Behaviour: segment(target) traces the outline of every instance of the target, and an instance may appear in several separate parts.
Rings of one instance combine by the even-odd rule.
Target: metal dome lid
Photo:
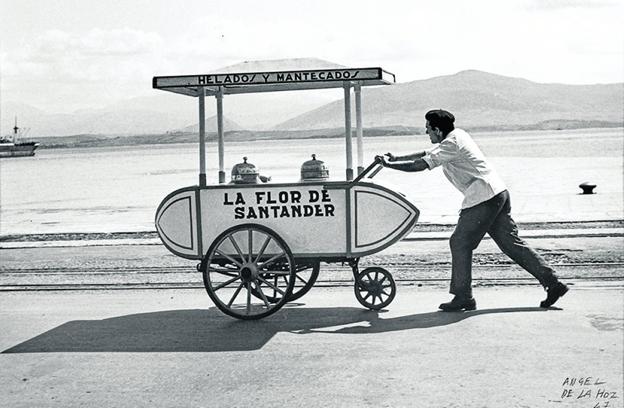
[[[237,164],[233,166],[231,173],[231,181],[235,183],[256,183],[259,173],[255,165],[251,163],[247,163],[247,157],[243,157],[243,162]]]
[[[305,181],[306,180],[326,180],[329,176],[329,169],[325,163],[321,160],[317,160],[315,154],[312,154],[312,160],[309,160],[303,163],[301,167],[301,179]]]

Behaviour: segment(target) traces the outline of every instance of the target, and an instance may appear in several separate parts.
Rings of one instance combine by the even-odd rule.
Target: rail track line
[[[95,290],[140,289],[190,289],[203,288],[202,277],[193,266],[178,265],[157,267],[114,267],[46,268],[0,269],[0,292],[13,291]],[[599,263],[564,263],[554,265],[563,280],[575,282],[597,282],[604,284],[624,281],[624,262],[601,262]],[[406,264],[390,264],[386,267],[392,272],[398,285],[446,285],[450,277],[450,264]],[[473,265],[473,280],[475,285],[536,285],[536,281],[515,264],[499,264],[494,263]],[[325,287],[354,285],[349,267],[335,264],[322,265],[321,273],[315,286]]]

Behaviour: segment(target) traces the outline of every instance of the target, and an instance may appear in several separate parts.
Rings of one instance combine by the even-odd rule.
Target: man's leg
[[[510,214],[511,209],[510,200],[507,199],[502,210],[492,224],[488,232],[489,234],[502,251],[520,266],[534,276],[547,291],[549,296],[541,304],[542,307],[549,307],[568,291],[568,287],[559,282],[558,278],[554,271],[546,261],[523,240],[518,235],[518,229],[516,224]]]
[[[450,239],[450,245],[452,257],[452,275],[451,280],[450,293],[462,298],[472,298],[471,280],[472,264],[472,253],[477,247],[504,205],[505,197],[502,193],[487,201],[470,208],[462,210],[455,230]]]
[[[511,207],[509,199],[507,199],[502,210],[498,215],[488,230],[489,234],[501,250],[515,262],[532,275],[545,287],[555,283],[558,281],[554,271],[539,254],[532,249],[527,243],[518,236],[518,229],[516,224],[510,214]]]

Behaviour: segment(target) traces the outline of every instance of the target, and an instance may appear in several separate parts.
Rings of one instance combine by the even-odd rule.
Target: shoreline
[[[143,231],[91,232],[67,232],[32,234],[0,234],[0,244],[12,242],[37,242],[60,241],[92,241],[115,240],[142,240],[159,239],[155,230]],[[624,233],[624,219],[614,219],[610,220],[572,221],[537,222],[517,222],[521,235],[526,231],[580,230],[584,231],[588,230],[619,229]],[[439,233],[448,233],[454,230],[455,224],[443,224],[434,223],[430,224],[416,224],[410,235],[426,234],[423,238],[427,239],[427,233],[430,239],[442,239]],[[530,234],[534,236],[540,236],[543,234]]]
[[[172,133],[138,134],[83,134],[60,136],[49,136],[39,137],[37,141],[41,145],[39,149],[60,149],[143,146],[148,145],[197,144],[197,132]],[[294,130],[240,130],[226,131],[225,134],[231,142],[268,141],[318,139],[338,139],[344,137],[344,128],[328,128],[326,129]],[[573,121],[571,125],[562,124],[561,126],[552,125],[544,126],[539,124],[510,126],[467,126],[466,130],[473,133],[511,132],[549,132],[568,131],[609,130],[622,128],[622,123],[610,122],[604,123],[600,126],[593,122]],[[399,125],[363,128],[363,137],[368,138],[375,137],[425,135],[424,130],[421,126]],[[217,143],[217,132],[206,132],[206,143]]]

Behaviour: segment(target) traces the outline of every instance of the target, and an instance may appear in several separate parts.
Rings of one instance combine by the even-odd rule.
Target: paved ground
[[[3,292],[0,297],[0,393],[3,407],[87,406],[148,407],[292,407],[621,407],[623,402],[623,288],[621,280],[608,285],[578,284],[558,303],[559,309],[544,310],[536,307],[545,293],[536,286],[481,287],[474,292],[480,309],[467,313],[437,313],[437,304],[448,299],[446,289],[400,285],[395,301],[382,313],[361,309],[350,288],[315,288],[301,300],[306,304],[294,304],[261,321],[244,322],[227,317],[214,308],[203,290],[150,290]]]

